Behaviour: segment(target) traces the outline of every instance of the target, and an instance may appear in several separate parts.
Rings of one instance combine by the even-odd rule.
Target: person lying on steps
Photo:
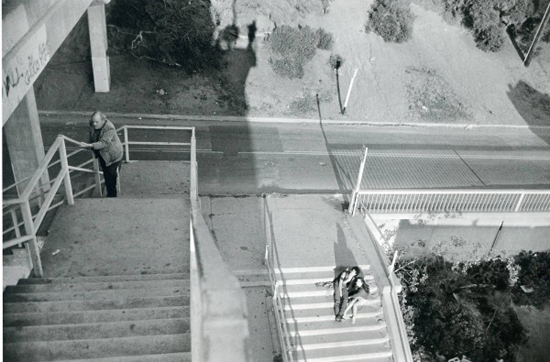
[[[349,267],[344,270],[335,278],[333,282],[334,292],[334,306],[335,320],[340,323],[346,309],[348,302],[349,290],[349,286],[361,273],[362,275],[361,269],[357,266]]]
[[[355,317],[357,312],[357,308],[360,304],[368,299],[370,294],[370,289],[368,285],[362,277],[356,277],[350,284],[348,288],[348,302],[346,307],[342,315],[342,319],[348,319],[345,314],[352,308],[351,320],[351,324],[355,323]]]

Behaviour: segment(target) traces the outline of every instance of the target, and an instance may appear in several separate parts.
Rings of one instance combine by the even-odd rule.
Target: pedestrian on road
[[[349,267],[344,270],[335,278],[333,282],[334,290],[334,307],[335,319],[337,322],[341,322],[343,316],[347,306],[348,302],[349,291],[348,289],[350,284],[353,284],[355,278],[357,278],[361,273],[361,269],[357,266]]]
[[[348,302],[347,306],[342,314],[342,319],[347,319],[346,314],[352,308],[351,320],[351,324],[355,323],[355,317],[357,312],[357,308],[360,304],[368,299],[370,294],[370,288],[362,277],[356,277],[350,284],[348,288]]]
[[[89,134],[89,143],[81,142],[81,147],[90,148],[93,152],[95,157],[98,158],[103,172],[107,191],[107,197],[117,197],[117,181],[123,157],[123,148],[120,140],[117,134],[115,127],[102,112],[96,110],[93,114],[89,122],[90,127]]]

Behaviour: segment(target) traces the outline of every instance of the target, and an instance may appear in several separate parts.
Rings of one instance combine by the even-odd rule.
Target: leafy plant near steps
[[[416,259],[400,261],[396,268],[396,273],[400,278],[404,287],[404,294],[401,299],[404,316],[408,329],[411,345],[415,354],[426,353],[435,358],[443,357],[447,360],[456,356],[466,355],[473,361],[493,361],[497,358],[515,362],[518,349],[526,340],[524,329],[512,307],[512,284],[517,280],[517,267],[513,259],[506,260],[498,258],[488,260],[465,263],[450,263],[440,256]]]
[[[368,20],[365,26],[366,33],[373,32],[381,36],[387,42],[401,43],[409,40],[412,34],[412,26],[414,18],[410,10],[410,1],[406,0],[375,0],[368,14]]]
[[[273,70],[280,75],[289,78],[302,78],[304,74],[304,65],[314,57],[317,49],[328,49],[332,48],[333,42],[332,34],[320,29],[314,31],[308,26],[296,28],[286,25],[275,28],[270,38],[270,45],[273,55],[269,60]]]

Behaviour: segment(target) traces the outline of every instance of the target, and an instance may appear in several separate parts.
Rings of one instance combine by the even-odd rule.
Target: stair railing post
[[[191,167],[191,173],[190,192],[191,196],[194,200],[198,200],[197,179],[197,172],[196,149],[196,140],[194,130],[192,131],[191,142],[191,156],[190,154],[191,160],[190,159]]]
[[[32,214],[30,204],[28,199],[21,204],[21,208],[23,217],[26,234],[33,237],[28,241],[29,251],[33,265],[33,272],[36,277],[43,277],[43,270],[40,258],[40,254],[36,236]]]
[[[125,156],[125,162],[128,163],[130,162],[129,149],[129,141],[128,130],[126,126],[123,127],[124,137]]]
[[[61,140],[59,148],[60,154],[60,158],[64,180],[64,184],[67,201],[68,205],[74,205],[74,199],[71,181],[66,149],[64,137],[60,136],[59,137]]]
[[[101,197],[102,195],[101,178],[100,174],[99,167],[98,159],[94,157],[93,160],[94,177],[95,181],[95,190],[97,194]]]
[[[521,195],[518,201],[514,210],[514,212],[518,212],[520,209],[522,205],[525,194],[526,193],[521,193]]]
[[[348,212],[354,216],[356,211],[356,206],[358,194],[360,190],[362,180],[366,162],[368,151],[368,147],[364,146],[363,145],[364,151],[364,152],[359,171],[356,185],[354,190],[352,193],[352,197],[350,203],[348,207]]]

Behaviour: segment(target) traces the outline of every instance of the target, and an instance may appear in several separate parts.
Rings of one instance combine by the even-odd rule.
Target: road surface
[[[349,191],[355,186],[364,144],[368,149],[367,163],[361,187],[374,188],[462,188],[466,187],[513,188],[550,188],[550,129],[520,129],[484,128],[462,129],[438,127],[384,127],[301,124],[225,122],[113,119],[114,125],[133,124],[196,126],[199,170],[199,189],[201,194],[258,194],[264,192],[295,193],[336,193]],[[51,144],[59,132],[79,140],[86,140],[87,117],[55,115],[47,117],[41,116],[44,145]],[[132,159],[189,159],[188,150],[154,146],[133,146],[130,153]],[[189,133],[170,131],[131,131],[129,137],[133,140],[185,142]]]

